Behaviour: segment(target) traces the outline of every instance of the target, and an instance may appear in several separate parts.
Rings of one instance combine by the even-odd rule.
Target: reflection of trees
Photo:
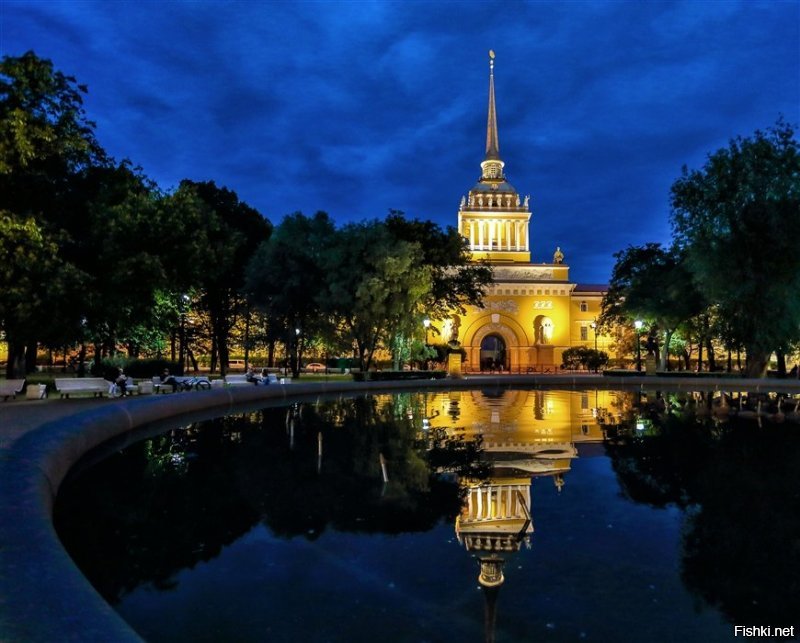
[[[659,507],[674,503],[685,509],[682,577],[687,588],[721,611],[732,622],[739,624],[789,625],[797,623],[800,612],[800,485],[796,479],[800,466],[800,435],[790,427],[769,424],[759,429],[752,424],[731,422],[721,431],[715,427],[712,419],[683,413],[681,417],[671,414],[650,415],[653,428],[642,435],[631,429],[611,436],[606,446],[623,492],[633,500]]]
[[[663,417],[656,416],[649,418],[659,430],[642,434],[628,428],[619,431],[611,430],[606,445],[606,451],[611,459],[613,468],[625,495],[635,501],[661,508],[672,502],[683,508],[692,501],[692,495],[699,471],[705,467],[712,448],[712,438],[709,430],[701,426],[689,425],[678,416],[668,415]]]
[[[287,409],[268,409],[256,414],[221,418],[199,426],[146,440],[108,458],[62,485],[55,512],[57,530],[71,556],[108,602],[117,602],[123,594],[146,582],[168,590],[177,572],[214,556],[262,520],[277,536],[315,538],[329,526],[346,531],[393,533],[428,530],[440,520],[453,520],[461,508],[457,482],[436,475],[430,464],[443,471],[468,467],[478,449],[463,443],[443,443],[429,453],[427,441],[418,439],[418,399],[373,397],[302,406],[287,422]],[[384,485],[379,456],[385,456],[389,481]],[[322,455],[320,469],[317,452],[321,443]]]
[[[688,516],[684,538],[683,578],[688,587],[721,610],[732,622],[777,625],[800,624],[800,487],[797,477],[800,466],[800,439],[795,428],[772,426],[757,430],[751,425],[737,428],[719,441],[715,454],[700,477],[700,509]]]
[[[257,515],[235,491],[226,458],[238,445],[230,439],[231,430],[226,425],[241,424],[240,418],[229,418],[214,423],[205,430],[192,430],[160,436],[135,445],[102,461],[62,486],[55,509],[55,523],[60,536],[70,554],[105,599],[113,603],[140,584],[150,582],[160,589],[169,589],[175,572],[216,556],[223,547],[247,531],[257,521]]]

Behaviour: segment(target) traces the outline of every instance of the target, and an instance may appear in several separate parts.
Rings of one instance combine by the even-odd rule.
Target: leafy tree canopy
[[[642,319],[665,333],[662,354],[662,369],[665,364],[670,337],[678,325],[700,312],[703,305],[702,297],[696,291],[689,271],[681,255],[676,249],[668,250],[655,243],[649,243],[640,247],[630,247],[614,255],[616,261],[607,293],[603,299],[600,323],[607,326],[622,325],[630,326],[635,319]]]
[[[410,220],[405,218],[402,212],[392,209],[385,222],[389,232],[397,240],[417,244],[421,252],[421,261],[430,269],[431,289],[424,302],[427,314],[431,317],[442,319],[456,310],[463,314],[465,305],[481,305],[486,287],[491,283],[492,274],[490,266],[484,261],[476,263],[472,262],[467,242],[454,227],[449,226],[444,230],[434,222],[416,219]]]
[[[747,348],[750,375],[763,375],[771,351],[783,349],[800,338],[800,257],[797,251],[797,231],[800,227],[800,156],[793,128],[781,120],[766,132],[758,131],[750,138],[737,138],[710,156],[701,170],[683,170],[683,176],[672,185],[672,222],[675,239],[686,256],[693,278],[699,289],[728,322],[731,339]]]

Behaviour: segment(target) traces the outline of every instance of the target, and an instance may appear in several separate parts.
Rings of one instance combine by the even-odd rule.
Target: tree
[[[422,321],[431,290],[431,267],[424,264],[423,252],[418,244],[401,241],[394,237],[383,222],[373,221],[348,225],[337,231],[326,258],[326,288],[322,300],[324,309],[338,322],[343,334],[355,345],[362,370],[368,370],[371,365],[375,350],[382,345],[398,354],[409,339],[422,330]]]
[[[64,235],[59,221],[64,200],[69,193],[71,178],[83,168],[104,162],[105,155],[93,136],[94,124],[86,119],[82,105],[86,87],[77,84],[74,78],[54,70],[52,63],[29,52],[20,57],[4,57],[0,63],[0,207],[7,215],[5,233],[11,235],[32,233],[55,244],[50,260],[42,263],[55,269],[44,282],[36,283],[21,281],[14,288],[16,303],[12,301],[11,291],[3,291],[2,296],[6,311],[3,325],[9,346],[8,376],[12,376],[24,364],[29,371],[35,365],[37,334],[53,330],[52,319],[59,319],[61,324],[54,334],[60,334],[72,327],[77,336],[77,309],[66,310],[64,304],[75,303],[74,291],[81,285],[81,272],[58,255]],[[30,254],[11,252],[2,256],[7,274],[38,271],[39,266],[30,265]],[[29,283],[30,289],[22,292],[22,283]],[[19,303],[28,302],[20,309]]]
[[[445,319],[457,311],[463,314],[465,305],[480,306],[487,286],[492,282],[492,272],[488,262],[482,261],[477,263],[472,261],[467,241],[461,235],[456,228],[449,226],[444,230],[433,222],[416,219],[410,220],[405,218],[401,211],[391,210],[386,220],[386,226],[390,234],[399,241],[417,244],[422,254],[422,263],[430,268],[431,288],[424,302],[424,308],[427,315],[435,319]]]
[[[785,350],[800,338],[800,256],[797,250],[796,230],[800,229],[800,156],[792,127],[780,120],[765,132],[758,131],[750,138],[737,138],[710,156],[701,170],[684,170],[671,189],[673,230],[676,241],[687,257],[687,265],[698,288],[716,308],[729,327],[731,344],[744,344],[747,354],[747,375],[764,377],[771,352]]]
[[[256,210],[240,200],[236,193],[226,188],[217,187],[213,181],[199,182],[183,180],[179,189],[194,192],[202,204],[202,228],[205,233],[206,246],[203,250],[202,269],[197,269],[197,284],[201,289],[200,306],[209,316],[212,333],[212,371],[218,354],[222,375],[226,371],[229,359],[228,340],[239,316],[248,314],[244,290],[247,265],[261,243],[269,239],[273,226]]]
[[[38,57],[30,50],[21,57],[4,57],[0,64],[0,177],[25,172],[34,172],[52,176],[53,172],[73,171],[93,159],[104,156],[94,137],[94,123],[85,118],[82,95],[87,93],[86,86],[77,84],[75,78],[55,70],[51,61]]]
[[[290,353],[291,368],[294,376],[299,376],[305,339],[320,333],[330,323],[329,319],[321,314],[320,293],[326,288],[326,278],[324,258],[334,235],[334,225],[327,213],[318,212],[311,218],[298,212],[284,218],[267,241],[262,242],[247,265],[245,283],[254,304],[266,312],[270,324],[275,331],[281,334]]]
[[[58,257],[56,244],[32,218],[21,219],[7,212],[0,211],[0,255],[6,259],[0,263],[0,326],[7,332],[9,348],[7,377],[12,378],[26,371],[25,348],[38,335],[49,334],[51,339],[70,326],[69,320],[59,315],[57,310],[51,307],[54,301],[53,291],[66,292],[64,281],[69,281],[68,270]],[[73,330],[76,334],[78,324],[73,324]]]
[[[666,250],[660,244],[650,243],[640,247],[630,247],[614,255],[616,260],[608,290],[603,299],[599,323],[606,326],[623,325],[631,326],[634,320],[639,319],[650,323],[651,328],[662,332],[660,369],[666,368],[670,338],[679,325],[700,312],[704,306],[702,298],[695,288],[689,272],[681,254],[676,249]]]

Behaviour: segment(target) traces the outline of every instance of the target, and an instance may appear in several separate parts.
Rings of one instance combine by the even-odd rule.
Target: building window
[[[581,341],[588,341],[588,327],[584,326],[580,326],[580,337]]]
[[[583,312],[588,312],[588,303],[585,301],[581,301],[580,304],[580,311]]]

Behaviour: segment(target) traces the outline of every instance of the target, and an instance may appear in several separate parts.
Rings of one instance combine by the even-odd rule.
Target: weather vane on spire
[[[490,66],[490,71],[493,71],[493,67],[495,55],[495,52],[491,49],[489,50]]]

